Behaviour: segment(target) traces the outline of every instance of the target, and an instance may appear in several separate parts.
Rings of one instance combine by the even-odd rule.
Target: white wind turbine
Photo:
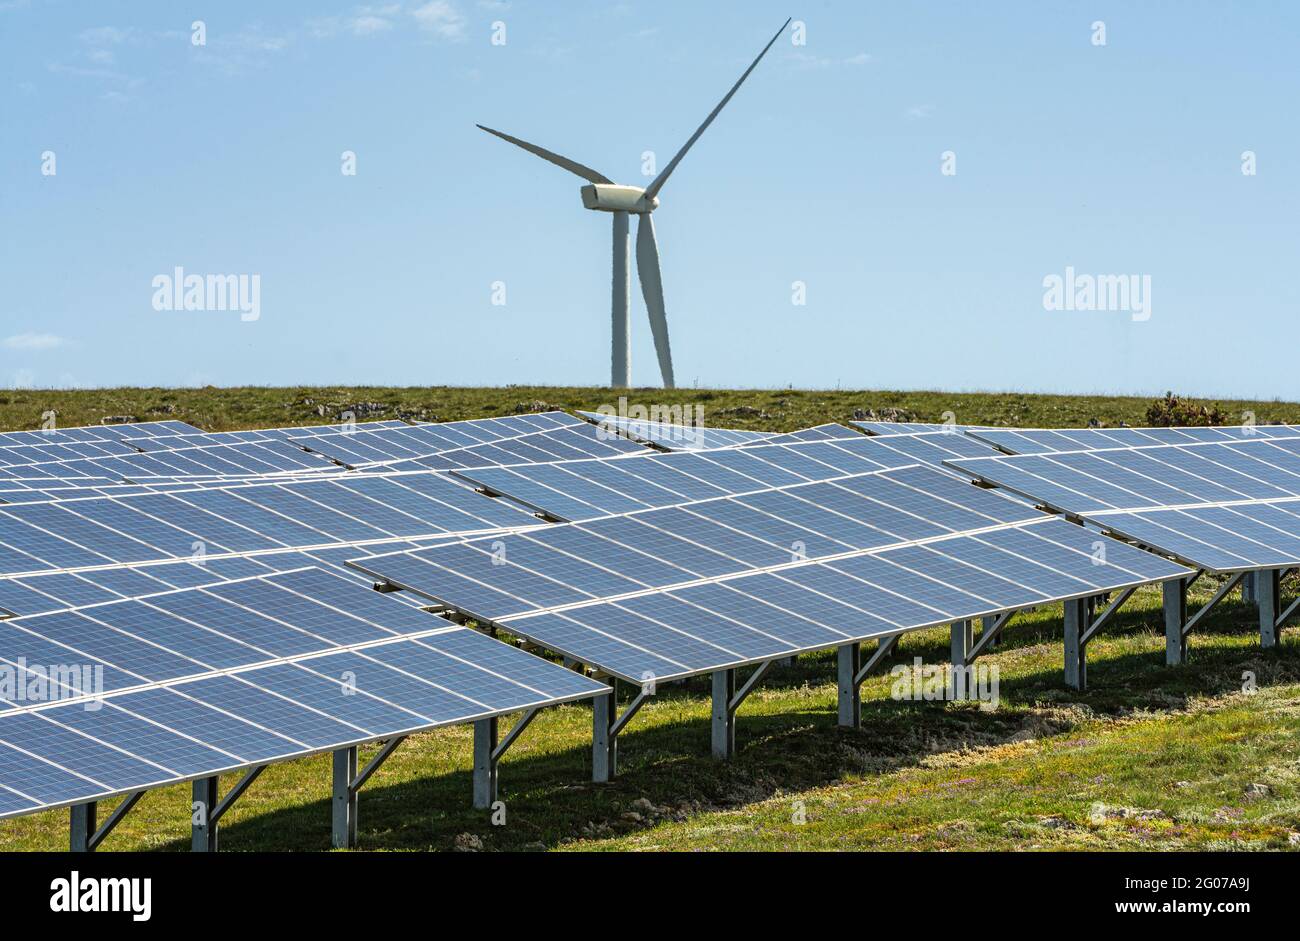
[[[717,116],[789,24],[788,19],[673,158],[646,188],[616,184],[595,170],[539,146],[482,125],[475,126],[520,147],[589,181],[581,190],[584,208],[613,213],[612,346],[612,387],[630,386],[629,271],[629,212],[638,215],[637,248],[637,268],[665,388],[674,388],[674,380],[657,245],[651,214],[659,205],[658,193],[684,156]]]

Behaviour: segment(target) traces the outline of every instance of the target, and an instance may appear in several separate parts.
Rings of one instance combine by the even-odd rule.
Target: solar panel
[[[197,433],[201,430],[181,421],[168,420],[156,422],[140,422],[108,425],[42,429],[37,431],[0,432],[0,446],[65,444],[79,442],[116,442],[128,435],[138,437],[182,433]]]
[[[435,580],[460,586],[468,577],[488,587],[484,597],[494,605],[529,598],[534,574],[591,594],[598,594],[609,580],[601,577],[589,585],[591,567],[623,576],[632,591],[788,563],[794,558],[817,558],[943,535],[959,530],[1041,518],[1040,512],[923,468],[913,467],[886,473],[861,475],[828,482],[809,483],[581,523],[391,555],[408,574],[427,564],[434,567],[423,584],[431,589]],[[355,565],[400,584],[416,587],[384,568],[385,561],[371,558]],[[466,613],[492,619],[524,609],[481,607]],[[516,591],[512,586],[517,577],[530,584]],[[430,596],[446,604],[446,593]]]
[[[865,421],[852,421],[852,425],[874,436],[911,435],[921,433],[937,433],[960,434],[981,429],[986,426],[964,425],[944,423]]]
[[[355,560],[351,565],[477,620],[494,625],[630,681],[674,678],[858,640],[1186,575],[1180,566],[929,469],[915,466],[775,490],[518,534]]]
[[[26,675],[38,664],[68,663],[71,658],[101,667],[102,687],[86,690],[65,672],[45,701],[0,703],[0,817],[13,816],[441,726],[604,694],[609,687],[465,628],[456,627],[330,575],[309,569],[226,585],[219,590],[190,590],[1,623],[3,658]],[[250,618],[252,602],[260,613]]]
[[[837,423],[827,423],[788,433],[770,435],[763,440],[750,443],[779,444],[806,441],[846,439],[857,439],[861,437],[860,433]]]
[[[579,411],[578,414],[609,436],[616,435],[671,451],[711,449],[758,443],[777,437],[775,433],[666,422],[593,412]]]
[[[429,471],[372,478],[316,479],[104,497],[90,497],[54,502],[13,504],[0,508],[0,575],[19,575],[55,569],[70,570],[189,557],[198,554],[211,556],[258,551],[490,531],[537,522],[514,503],[486,499],[463,484]]]
[[[1090,450],[1162,444],[1186,444],[1204,442],[1248,441],[1266,439],[1300,437],[1300,427],[1285,425],[1253,425],[1220,427],[1179,427],[1080,429],[971,429],[970,436],[994,445],[1010,454],[1039,454],[1067,451]]]
[[[1007,488],[1061,512],[1083,517],[1110,531],[1209,570],[1228,571],[1300,564],[1300,516],[1292,510],[1300,511],[1300,440],[1258,438],[1246,442],[1154,445],[1125,449],[1065,452],[952,461],[952,466],[986,483]]]
[[[915,444],[907,448],[857,435],[853,438],[640,456],[614,460],[559,462],[551,464],[457,470],[451,473],[489,493],[502,495],[557,520],[575,521],[768,488],[929,461],[938,461],[972,448],[981,453],[991,453],[986,446],[972,443],[959,449],[931,445],[923,457],[911,452],[926,446]]]

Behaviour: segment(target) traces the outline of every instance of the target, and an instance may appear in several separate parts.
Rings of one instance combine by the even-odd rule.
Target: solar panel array
[[[332,424],[214,432],[203,432],[196,429],[192,432],[170,435],[157,435],[142,438],[126,437],[122,439],[143,451],[171,450],[188,447],[207,445],[225,445],[248,442],[262,442],[282,440],[298,437],[337,432],[343,427],[342,422]],[[360,431],[365,431],[396,427],[411,427],[406,422],[398,420],[379,420],[348,425]]]
[[[912,466],[581,523],[358,560],[350,563],[376,577],[628,680],[668,679],[1032,605],[1186,575],[1186,569],[1121,543],[1106,540],[1107,553],[1095,552],[1098,536],[990,491],[981,491],[933,469]]]
[[[760,442],[751,442],[743,447],[758,443],[776,444],[838,439],[849,440],[861,438],[861,434],[838,423],[826,423],[794,432],[775,434]]]
[[[895,422],[870,421],[854,421],[850,423],[873,436],[911,435],[921,433],[935,433],[960,434],[983,428],[985,426],[960,425],[953,423]]]
[[[39,461],[4,468],[16,477],[41,476],[71,479],[81,477],[107,477],[117,480],[142,480],[156,477],[193,476],[247,476],[292,472],[333,472],[338,468],[319,455],[309,453],[283,440],[181,448],[143,453],[131,449],[125,453],[100,457],[82,457]]]
[[[27,574],[41,571],[89,569],[102,566],[192,557],[198,547],[208,557],[259,551],[490,530],[534,522],[527,513],[509,503],[489,500],[444,475],[422,473],[336,477],[277,483],[262,483],[114,497],[100,497],[0,507],[0,574]]]
[[[533,525],[537,520],[513,504],[485,499],[460,483],[434,473],[353,475],[339,481],[343,468],[321,461],[324,472],[250,468],[241,476],[184,475],[145,477],[146,484],[115,483],[106,478],[49,478],[0,482],[0,545],[0,616],[24,615],[180,587],[211,584],[308,564],[340,570],[344,559],[366,544],[393,549],[427,543],[437,535]],[[190,447],[191,440],[212,437],[197,432],[150,437],[157,449],[147,457],[179,463],[183,456],[202,451],[273,447],[299,459],[320,460],[269,432],[256,432],[264,441]],[[491,435],[520,429],[507,421],[489,420]],[[476,422],[457,423],[483,435]]]
[[[1134,540],[1208,570],[1223,571],[1300,565],[1300,438],[1279,437],[1246,441],[1145,446],[951,461],[952,466],[988,484],[1004,487],[1060,512],[1080,516]]]
[[[580,426],[586,423],[561,412],[545,412],[492,419],[424,425],[349,430],[339,428],[291,437],[293,443],[352,466],[420,457]]]
[[[970,429],[969,434],[1013,454],[1033,454],[1161,444],[1180,444],[1259,440],[1300,436],[1300,427],[1284,425],[1248,425],[1227,427],[1178,427],[1051,429]]]
[[[461,470],[452,473],[489,493],[500,494],[559,521],[575,521],[774,487],[923,462],[936,463],[955,456],[994,453],[988,446],[954,437],[909,443],[879,442],[855,434],[854,438],[658,454],[610,461],[591,460],[538,465]]]
[[[1300,431],[1273,428],[1247,440],[1205,430],[1127,429],[1107,434],[857,422],[858,431],[833,422],[786,435],[613,419],[601,427],[557,411],[442,424],[371,423],[209,433],[178,422],[0,435],[0,617],[0,664],[34,680],[45,666],[91,666],[103,682],[88,701],[75,673],[48,671],[44,700],[0,699],[0,816],[21,814],[607,692],[609,687],[422,610],[426,606],[453,611],[630,682],[681,677],[1190,575],[1166,555],[1209,569],[1300,564]],[[1039,510],[1021,496],[1161,552],[1148,552]],[[1080,451],[1082,441],[1105,442],[1107,450],[1006,457],[998,447]],[[1187,444],[1132,448],[1143,436]],[[370,591],[372,580],[409,590],[395,595]],[[970,486],[971,479],[1006,487],[1006,493]]]
[[[776,433],[680,424],[592,412],[579,411],[578,414],[610,435],[619,435],[670,451],[724,448],[756,443],[762,443],[778,436]]]
[[[366,584],[369,580],[345,564],[361,552],[384,552],[435,544],[458,536],[418,537],[369,543],[363,548],[352,542],[301,549],[274,550],[210,558],[205,556],[78,570],[50,570],[27,575],[0,576],[0,617],[23,616],[135,597],[176,588],[198,587],[312,565]],[[418,606],[419,599],[393,596],[404,603]]]
[[[117,441],[127,436],[141,438],[178,434],[199,433],[200,429],[181,421],[165,420],[166,421],[127,423],[66,428],[47,428],[39,430],[0,432],[0,446],[66,444],[78,442]]]
[[[422,457],[395,461],[386,465],[389,469],[404,470],[424,468],[447,469],[554,462],[594,457],[605,458],[623,455],[648,453],[646,448],[625,438],[606,435],[592,425],[584,424],[438,453]]]
[[[57,693],[36,703],[0,702],[0,818],[82,802],[466,721],[605,693],[605,686],[468,629],[455,627],[324,572],[307,569],[253,580],[175,592],[0,623],[0,657],[28,683],[55,682]],[[42,674],[43,665],[87,666],[100,681],[89,687],[75,669]]]

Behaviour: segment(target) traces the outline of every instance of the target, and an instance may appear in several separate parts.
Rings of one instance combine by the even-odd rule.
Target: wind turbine
[[[674,380],[657,243],[651,214],[659,205],[658,193],[686,154],[733,96],[792,20],[788,18],[747,69],[660,173],[646,188],[618,184],[591,168],[534,144],[482,125],[477,127],[563,168],[588,181],[580,190],[585,209],[613,213],[612,340],[612,387],[630,386],[629,272],[629,213],[638,215],[636,256],[638,273],[665,388],[674,388]]]

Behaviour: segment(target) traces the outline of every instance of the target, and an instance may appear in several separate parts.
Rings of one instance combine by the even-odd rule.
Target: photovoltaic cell
[[[0,655],[9,663],[56,664],[80,659],[100,667],[104,684],[96,689],[77,689],[65,675],[58,694],[36,701],[0,702],[0,817],[122,793],[437,726],[603,694],[609,687],[482,635],[419,612],[338,577],[313,569],[222,585],[218,590],[187,590],[0,623]],[[101,695],[89,709],[84,693]]]
[[[1288,446],[1291,439],[1253,435],[1251,439],[1087,451],[1058,452],[952,461],[952,467],[986,483],[1001,486],[1060,511],[1084,518],[1107,531],[1213,572],[1300,565],[1300,516],[1289,511],[1300,506],[1300,452]],[[1179,435],[1192,429],[1166,429]]]
[[[414,550],[353,561],[358,568],[628,680],[682,676],[765,658],[773,650],[805,650],[1058,600],[1187,575],[1179,566],[928,468],[913,467],[581,523],[553,526],[524,535],[500,535],[492,552],[482,543]],[[693,538],[673,530],[686,518],[740,537],[733,554],[727,537]],[[542,544],[566,558],[562,566],[543,553],[515,555],[515,548]],[[592,581],[587,572],[605,567],[626,581]],[[593,599],[572,598],[559,589],[566,586]],[[1095,547],[1099,539],[1107,550],[1099,560]],[[755,554],[764,545],[781,555]]]

